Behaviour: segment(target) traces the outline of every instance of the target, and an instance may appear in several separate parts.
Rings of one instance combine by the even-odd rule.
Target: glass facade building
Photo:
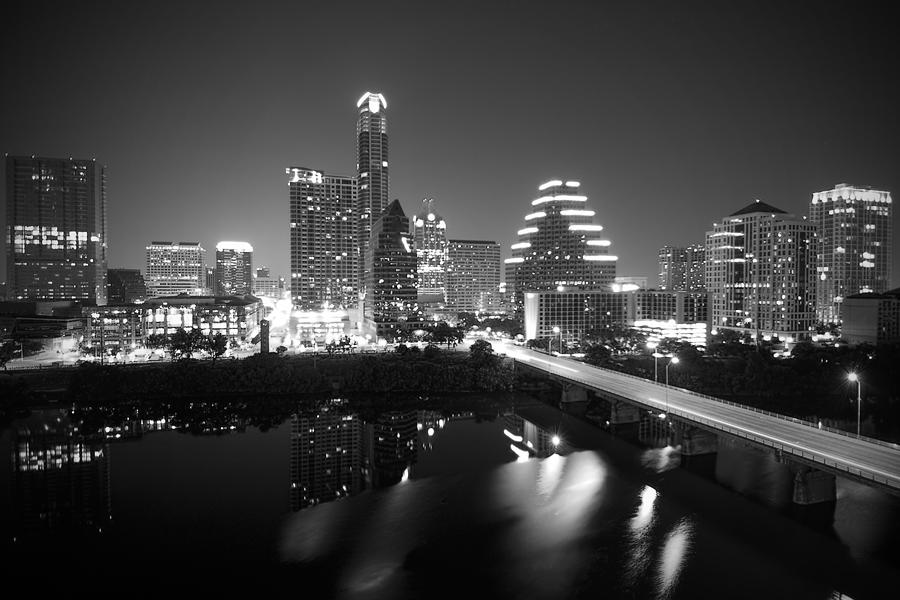
[[[106,168],[93,160],[14,156],[6,155],[6,197],[7,297],[11,300],[82,300],[100,305],[107,302],[107,259]]]
[[[616,273],[617,256],[609,253],[610,241],[601,237],[602,226],[594,222],[595,211],[587,208],[587,197],[579,192],[580,182],[553,180],[539,186],[539,197],[531,201],[532,211],[525,216],[525,226],[518,231],[518,240],[511,247],[513,257],[506,259],[506,283],[513,288],[517,306],[522,306],[525,292],[558,289],[599,289],[613,283]]]
[[[356,130],[357,142],[357,156],[358,192],[356,212],[359,245],[358,256],[364,257],[367,249],[373,224],[387,208],[389,200],[389,182],[388,141],[386,111],[387,106],[384,94],[367,92],[360,97],[357,103],[358,114]],[[365,274],[360,273],[360,288],[365,279]]]
[[[818,235],[816,246],[816,315],[818,320],[827,323],[837,323],[842,320],[841,309],[845,297],[861,293],[883,293],[890,287],[892,263],[892,200],[890,192],[841,183],[833,189],[812,194],[809,220],[816,226]]]

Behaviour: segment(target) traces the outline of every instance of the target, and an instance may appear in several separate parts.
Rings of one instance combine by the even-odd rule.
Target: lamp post
[[[848,376],[849,381],[857,383],[857,437],[861,436],[860,435],[860,428],[861,406],[861,381],[857,373],[851,372]]]
[[[559,339],[558,350],[561,354],[561,331],[560,327],[554,325],[553,329],[553,333],[559,336]],[[549,344],[550,354],[552,354],[552,344]]]
[[[658,359],[659,355],[656,351],[658,344],[655,342],[648,342],[646,345],[647,348],[653,351],[654,363],[654,381],[658,383]]]
[[[674,364],[678,364],[679,360],[677,356],[672,356],[670,360],[665,367],[665,382],[666,386],[665,393],[665,414],[667,415],[669,411],[668,404],[668,386],[669,388],[668,372],[669,366],[674,363]]]

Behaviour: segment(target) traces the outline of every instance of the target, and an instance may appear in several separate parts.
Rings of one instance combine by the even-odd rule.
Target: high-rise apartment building
[[[816,262],[817,275],[816,290],[816,315],[818,320],[827,323],[841,322],[841,306],[846,297],[861,293],[881,293],[889,290],[892,265],[892,200],[890,192],[842,183],[832,189],[812,194],[809,219],[817,227]]]
[[[256,269],[253,278],[253,295],[259,297],[281,298],[285,289],[285,282],[283,277],[276,277],[272,276],[269,268],[264,266]]]
[[[500,289],[501,267],[500,243],[493,241],[469,240],[449,240],[449,267],[447,271],[447,303],[448,307],[459,312],[479,312],[497,310],[501,307]]]
[[[197,242],[187,242],[153,241],[146,248],[146,260],[145,279],[150,297],[173,296],[181,294],[194,295],[203,295],[208,293],[205,262],[205,249]]]
[[[432,302],[445,303],[447,299],[448,244],[446,234],[446,224],[443,218],[435,211],[433,199],[424,199],[422,208],[413,221],[412,225],[413,244],[417,257],[418,279],[418,294],[419,302]]]
[[[357,233],[360,246],[357,256],[364,257],[369,240],[372,225],[387,208],[389,195],[388,141],[385,96],[380,93],[365,92],[357,102],[358,114],[356,130],[357,140],[357,157],[358,193],[356,216]],[[365,280],[364,274],[360,273],[360,284]]]
[[[321,171],[299,167],[285,169],[289,179],[290,215],[291,290],[293,304],[302,310],[347,309],[356,307],[358,302],[359,250],[355,212],[357,197],[356,178],[325,174]]]
[[[398,200],[394,200],[373,225],[370,239],[369,250],[366,255],[366,295],[364,309],[365,327],[379,337],[394,337],[422,327],[422,315],[417,300],[417,257],[410,240],[409,222]]]
[[[100,305],[107,304],[107,284],[106,168],[93,160],[13,156],[6,155],[6,193],[7,297],[12,300],[82,300]]]
[[[664,246],[660,249],[658,255],[659,268],[658,281],[659,290],[670,291],[686,291],[697,292],[705,290],[705,247],[701,245],[692,245],[685,247]]]
[[[517,231],[518,241],[511,246],[512,257],[505,260],[507,267],[506,280],[507,286],[513,283],[517,306],[521,308],[524,292],[557,289],[597,289],[613,283],[616,273],[617,256],[608,253],[611,241],[600,237],[603,226],[594,222],[595,211],[586,207],[587,197],[579,192],[580,183],[576,181],[551,180],[539,186],[540,196],[531,201],[532,212],[525,216],[525,227]]]
[[[252,264],[253,247],[248,243],[237,241],[220,241],[216,247],[215,286],[215,295],[247,296],[252,294],[253,277]]]
[[[815,321],[815,275],[814,250],[816,238],[815,226],[805,219],[798,218],[758,200],[714,224],[714,229],[706,233],[706,283],[710,296],[710,315],[712,328],[726,328],[748,333],[755,337],[776,335],[780,338],[807,337]]]

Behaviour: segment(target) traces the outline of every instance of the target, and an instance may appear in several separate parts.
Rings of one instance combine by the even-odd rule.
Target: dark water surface
[[[0,436],[0,450],[8,459],[1,475],[6,572],[94,586],[122,578],[129,589],[181,587],[216,590],[247,584],[263,595],[320,598],[792,598],[883,598],[900,580],[900,499],[839,478],[837,503],[802,511],[790,505],[790,471],[763,452],[722,442],[718,455],[681,462],[676,449],[647,447],[621,440],[557,409],[519,397],[506,409],[483,414],[406,410],[360,416],[344,404],[297,412],[266,432],[238,420],[194,433],[170,429],[173,421],[135,419],[87,438],[74,431],[77,421],[58,411],[43,411],[13,423]]]

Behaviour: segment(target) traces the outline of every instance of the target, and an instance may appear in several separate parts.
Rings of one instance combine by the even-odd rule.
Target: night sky
[[[355,102],[366,91],[383,92],[388,102],[391,198],[398,198],[408,215],[418,212],[423,197],[434,198],[452,238],[499,240],[506,256],[540,183],[550,179],[578,179],[619,258],[618,275],[646,276],[654,285],[658,247],[699,243],[713,223],[758,198],[791,213],[807,214],[811,194],[844,182],[900,193],[900,143],[897,29],[886,2],[667,2],[332,2],[15,2],[0,14],[0,153],[98,159],[109,167],[109,267],[144,268],[144,246],[152,240],[201,241],[213,265],[216,241],[243,240],[255,246],[254,265],[270,265],[274,274],[289,276],[287,166],[303,166],[345,175],[355,173]],[[900,285],[900,244],[894,244],[893,286]]]

